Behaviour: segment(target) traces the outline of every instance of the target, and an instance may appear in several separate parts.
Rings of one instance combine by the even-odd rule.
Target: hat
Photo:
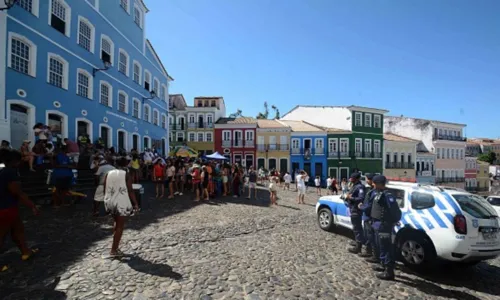
[[[371,173],[366,173],[368,174],[365,174],[366,179],[371,180],[372,180],[375,175]]]
[[[373,182],[376,184],[385,184],[387,181],[386,177],[382,175],[377,175],[373,177]]]
[[[23,143],[27,143],[28,144],[32,142],[29,140],[24,140]]]
[[[359,179],[361,178],[361,174],[357,172],[353,173],[352,173],[350,177],[352,179]]]

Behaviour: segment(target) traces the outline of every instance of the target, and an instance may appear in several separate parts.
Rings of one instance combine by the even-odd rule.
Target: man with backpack
[[[373,270],[381,272],[376,274],[376,277],[383,280],[394,280],[395,276],[394,271],[395,263],[394,250],[392,240],[392,233],[394,226],[401,220],[401,211],[395,197],[386,189],[386,177],[382,175],[373,176],[373,184],[375,185],[376,195],[373,200],[371,213],[372,225],[375,231],[376,244],[379,249],[381,264],[381,266],[377,265],[373,266]]]

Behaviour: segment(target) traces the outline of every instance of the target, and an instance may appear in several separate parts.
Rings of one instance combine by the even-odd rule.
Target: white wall
[[[405,118],[386,116],[384,119],[384,132],[389,132],[406,137],[417,140],[422,141],[428,151],[434,153],[434,148],[432,139],[433,131],[432,121],[423,120],[419,119]]]
[[[350,131],[352,130],[352,113],[349,109],[342,107],[319,107],[321,106],[310,107],[304,106],[306,107],[298,107],[280,119],[285,120],[302,120],[308,122],[312,124],[331,128],[335,128]]]

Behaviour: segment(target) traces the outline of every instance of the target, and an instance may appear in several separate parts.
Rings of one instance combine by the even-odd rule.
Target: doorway
[[[78,121],[77,124],[77,139],[81,136],[90,135],[90,125],[88,122],[84,121]]]
[[[311,139],[304,139],[304,149],[311,149]]]
[[[323,179],[322,176],[322,163],[315,163],[315,176],[321,176],[319,177]]]
[[[264,168],[265,168],[265,159],[263,158],[258,158],[257,161],[257,169]]]
[[[166,139],[162,139],[162,145],[161,150],[162,148],[162,154],[166,156],[167,155],[166,148],[166,143],[167,145]]]
[[[133,134],[132,136],[133,148],[134,149],[140,152],[141,150],[139,148],[139,136],[137,134]]]
[[[348,175],[349,169],[350,168],[343,167],[345,168],[340,168],[340,180],[341,180],[345,178],[347,181],[349,178],[349,173]]]
[[[241,166],[242,160],[242,155],[240,154],[235,154],[234,157],[234,163],[235,163]]]
[[[288,171],[288,159],[284,158],[281,158],[280,161],[280,173],[283,174]]]
[[[275,170],[277,166],[277,160],[274,158],[269,158],[268,161],[268,170]]]
[[[245,167],[248,169],[253,166],[253,164],[254,156],[252,155],[246,155],[245,158]]]
[[[242,136],[242,132],[240,131],[234,131],[234,142],[233,140],[234,147],[241,147],[243,145]]]
[[[144,137],[143,140],[143,146],[144,150],[146,149],[150,149],[150,146],[149,137]]]
[[[338,168],[329,168],[329,177],[339,180],[338,175]]]
[[[109,128],[107,127],[101,126],[100,131],[100,138],[103,140],[105,148],[109,148],[111,146],[110,143],[110,135]]]
[[[126,143],[125,138],[126,140],[125,132],[121,131],[118,131],[118,150],[120,151],[125,150],[126,152]]]
[[[198,116],[198,128],[204,128],[203,123],[204,123],[204,119],[202,115]]]
[[[48,116],[48,124],[47,124],[50,128],[53,138],[52,142],[59,144],[62,142],[63,122],[63,117],[57,114],[53,114],[49,113]]]
[[[304,171],[310,176],[312,176],[311,171],[311,163],[307,162],[308,163],[304,163]]]
[[[30,132],[29,123],[29,109],[21,105],[15,104],[10,104],[10,134],[11,138],[10,139],[11,147],[15,149],[19,149],[22,144],[24,140],[30,140],[29,136]]]

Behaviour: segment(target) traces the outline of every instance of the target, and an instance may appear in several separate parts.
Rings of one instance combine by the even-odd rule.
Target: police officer
[[[352,253],[357,254],[361,252],[362,246],[365,242],[362,224],[362,213],[358,205],[364,201],[365,193],[363,184],[360,182],[361,174],[359,173],[354,173],[349,177],[352,183],[352,187],[348,193],[345,198],[349,208],[351,221],[353,227],[353,231],[355,236],[355,240],[356,244],[349,248],[348,251]]]
[[[378,251],[378,249],[375,245],[375,241],[374,230],[372,226],[371,212],[373,199],[375,197],[376,193],[372,180],[375,174],[369,174],[369,173],[365,175],[367,185],[366,189],[364,202],[359,204],[359,208],[363,213],[362,217],[363,223],[363,227],[365,239],[366,253],[360,253],[360,257],[366,257],[366,262],[377,263],[380,261]]]
[[[383,280],[394,280],[395,275],[394,270],[395,265],[394,252],[392,240],[392,232],[395,225],[401,217],[401,212],[395,198],[386,188],[386,177],[382,175],[373,176],[373,183],[375,186],[376,192],[372,205],[371,216],[373,224],[372,225],[375,231],[375,237],[377,240],[377,246],[379,246],[381,266],[375,265],[373,269],[382,273],[376,273],[376,277]]]

